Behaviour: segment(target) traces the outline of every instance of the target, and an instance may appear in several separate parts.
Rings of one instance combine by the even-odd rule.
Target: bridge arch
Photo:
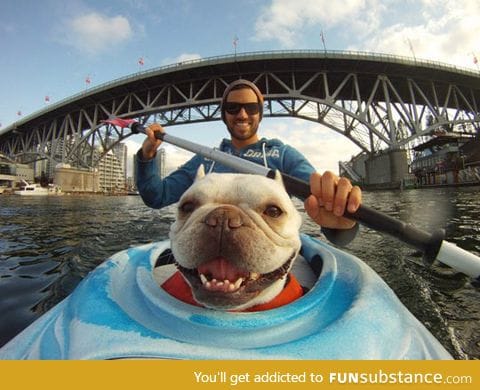
[[[135,118],[142,122],[158,119],[164,126],[220,120],[219,103],[226,85],[233,80],[242,77],[254,81],[265,95],[265,117],[296,117],[322,124],[347,137],[367,153],[375,153],[381,150],[402,148],[417,138],[429,134],[440,126],[453,131],[480,132],[480,78],[477,72],[434,62],[414,60],[410,58],[369,53],[330,51],[282,51],[248,53],[188,61],[134,74],[106,83],[53,104],[0,130],[0,152],[12,156],[39,150],[53,160],[79,166],[94,166],[101,156],[115,144],[131,135],[129,130],[104,125],[103,120],[113,117]]]

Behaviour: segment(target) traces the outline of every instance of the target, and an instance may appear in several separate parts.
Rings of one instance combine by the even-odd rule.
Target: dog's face
[[[224,310],[243,309],[271,300],[282,290],[289,270],[300,249],[299,229],[301,224],[301,217],[285,191],[280,175],[274,180],[255,175],[233,174],[211,174],[204,176],[202,167],[195,182],[184,194],[178,203],[177,218],[170,231],[171,247],[179,269],[192,288],[193,295],[197,302],[207,307]]]

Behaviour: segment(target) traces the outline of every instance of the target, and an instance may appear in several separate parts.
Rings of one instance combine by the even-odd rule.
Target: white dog
[[[202,166],[193,185],[185,192],[178,203],[177,218],[170,231],[171,248],[179,270],[191,288],[195,301],[206,307],[223,310],[242,310],[270,301],[280,293],[284,287],[293,262],[300,249],[299,229],[303,220],[286,192],[280,174],[274,180],[256,175],[236,174],[210,174],[205,176]]]

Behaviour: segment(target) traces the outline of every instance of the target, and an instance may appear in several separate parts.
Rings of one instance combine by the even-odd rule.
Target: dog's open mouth
[[[177,263],[177,267],[187,279],[191,285],[193,289],[200,289],[209,294],[237,297],[244,294],[249,295],[258,293],[285,275],[288,271],[295,256],[295,251],[285,262],[283,265],[271,272],[263,274],[247,271],[236,266],[233,263],[222,257],[216,258],[207,262],[203,263],[195,269],[184,268]]]
[[[226,258],[220,257],[202,264],[197,269],[201,281],[204,288],[210,291],[215,291],[227,293],[236,291],[248,280],[256,280],[260,275],[256,273],[243,270],[238,268],[229,262]]]

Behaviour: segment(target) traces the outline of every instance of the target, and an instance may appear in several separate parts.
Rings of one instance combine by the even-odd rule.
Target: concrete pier
[[[401,188],[402,181],[408,174],[408,163],[406,150],[387,150],[374,155],[366,159],[365,166],[366,175],[364,184],[367,189],[396,189]]]

